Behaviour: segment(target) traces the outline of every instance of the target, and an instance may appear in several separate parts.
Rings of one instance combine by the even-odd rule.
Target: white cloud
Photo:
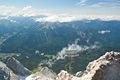
[[[85,5],[86,1],[89,1],[87,0],[81,0],[75,5],[81,5],[81,6]]]
[[[108,2],[99,2],[92,5],[90,6],[93,7],[98,7],[111,8],[115,8],[118,7],[116,8],[120,7],[120,1],[116,1],[112,2],[114,1],[110,1]]]
[[[1,5],[0,8],[0,15],[2,16],[6,16],[13,15],[19,10],[17,8],[13,6],[9,6]]]
[[[109,33],[112,31],[108,30],[102,30],[97,32],[100,34],[104,34]]]
[[[84,6],[84,5],[88,7],[100,7],[109,8],[114,7],[112,8],[116,7],[114,8],[118,7],[117,8],[119,7],[120,9],[120,0],[102,0],[104,1],[99,0],[94,2],[95,1],[87,0],[80,0],[76,5]],[[90,2],[92,4],[87,4],[86,2]]]
[[[82,46],[78,45],[78,39],[76,39],[75,43],[71,44],[68,44],[68,47],[64,47],[60,52],[59,51],[57,57],[58,61],[60,59],[65,59],[66,58],[68,53],[66,53],[66,50],[69,51],[71,50],[75,52],[73,53],[76,54],[76,55],[81,52],[88,50],[91,50],[100,48],[101,47],[96,44],[89,46]],[[78,56],[79,56],[79,55],[78,54]]]
[[[36,10],[31,7],[33,6],[27,6],[25,7],[18,12],[18,15],[27,16],[33,16],[38,15],[37,11]]]
[[[44,15],[49,15],[49,13],[45,12],[43,8],[43,10],[39,10],[35,9],[31,6],[26,6],[22,8],[20,8],[12,6],[7,6],[4,5],[0,6],[0,16],[31,16]]]
[[[35,20],[38,22],[69,22],[74,20],[78,20],[76,17],[67,15],[66,16],[64,15],[51,15],[43,18],[39,18]]]
[[[32,6],[27,6],[22,9],[23,11],[27,10],[32,9]]]
[[[53,14],[54,15],[49,15],[49,16],[42,18],[38,18],[34,20],[37,22],[69,22],[77,20],[87,19],[90,20],[99,19],[107,21],[110,20],[120,20],[120,16],[113,16],[115,15],[111,16],[107,15],[108,16],[104,15],[100,16],[96,15],[79,15],[73,16],[75,15],[71,16],[67,15]]]
[[[51,13],[44,9],[39,10],[34,8],[31,6],[26,6],[22,8],[11,6],[0,5],[0,16],[6,16],[4,17],[9,16],[37,16],[41,15],[46,16],[48,17],[40,18],[38,18],[34,21],[42,22],[40,21],[45,22],[58,22],[56,21],[63,22],[69,22],[74,20],[87,19],[94,19],[99,18],[105,20],[115,19],[119,20],[118,19],[120,20],[120,16],[115,15],[111,16],[113,15],[101,15],[103,16],[99,15],[87,15],[89,14],[85,15],[82,15],[78,14],[80,15],[70,14],[71,13],[67,14],[63,13],[65,14],[61,13],[63,14],[57,14]],[[88,0],[81,0],[80,4],[81,2],[81,4],[84,3],[86,3],[84,2]]]

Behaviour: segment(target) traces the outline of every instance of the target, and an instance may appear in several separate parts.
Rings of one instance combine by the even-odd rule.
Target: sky
[[[116,19],[120,18],[120,0],[0,0],[0,15],[16,16],[21,15],[27,16],[42,15],[52,15],[52,17],[49,18],[53,18],[54,15],[54,17],[59,18],[57,17],[58,15],[61,16],[62,14],[62,17],[67,16],[72,17],[70,18],[74,18],[73,16],[85,18],[84,17],[92,18],[90,17],[99,18],[118,18]]]

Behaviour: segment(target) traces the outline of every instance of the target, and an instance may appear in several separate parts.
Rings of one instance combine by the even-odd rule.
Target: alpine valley
[[[67,70],[68,66],[69,60],[65,58],[64,57],[65,50],[69,50],[73,48],[74,48],[78,51],[79,55],[78,57],[74,59],[74,65],[72,65],[73,71],[72,69],[72,73],[76,73],[76,72],[85,70],[86,67],[89,62],[98,58],[106,52],[111,51],[115,51],[119,52],[120,42],[119,44],[120,38],[120,21],[118,20],[107,20],[97,19],[89,20],[85,19],[67,22],[42,22],[36,21],[36,19],[45,17],[46,16],[42,16],[26,17],[21,16],[17,17],[8,17],[0,18],[0,58],[2,61],[3,57],[7,57],[11,56],[17,59],[26,67],[35,73],[37,69],[38,71],[38,67],[47,67],[51,69],[55,72],[58,73],[62,70]]]

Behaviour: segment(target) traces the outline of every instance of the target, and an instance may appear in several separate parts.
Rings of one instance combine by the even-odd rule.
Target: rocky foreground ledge
[[[0,80],[120,80],[120,52],[115,52],[111,51],[113,52],[108,52],[104,55],[100,57],[100,58],[89,63],[84,72],[80,71],[78,72],[74,75],[69,74],[67,71],[61,70],[61,72],[57,75],[51,70],[46,67],[42,69],[34,74],[31,74],[31,72],[23,66],[20,62],[13,58],[8,58],[6,59],[2,62],[0,62]],[[29,77],[25,78],[23,77],[26,77],[27,76]],[[27,75],[31,75],[29,76]]]
[[[43,69],[43,71],[42,72],[38,72],[35,74],[33,74],[26,79],[27,80],[120,80],[120,54],[119,52],[115,52],[111,51],[113,52],[108,52],[104,55],[100,57],[100,58],[89,63],[85,71],[83,72],[79,71],[81,72],[78,72],[74,75],[69,74],[68,72],[63,70],[56,76],[52,71],[47,68]]]
[[[75,76],[71,75],[70,76],[67,72],[65,73],[64,71],[60,72],[57,78],[57,80],[120,80],[120,54],[119,52],[115,52],[111,51],[113,52],[108,52],[104,55],[100,57],[100,58],[89,63],[85,71],[84,72],[80,72],[76,73],[76,74]],[[61,77],[62,75],[62,79]]]

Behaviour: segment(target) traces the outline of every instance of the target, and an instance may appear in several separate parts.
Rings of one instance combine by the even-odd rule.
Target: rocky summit
[[[61,71],[57,76],[52,70],[51,70],[46,67],[44,68],[42,68],[35,73],[33,74],[31,74],[31,71],[30,71],[24,67],[21,63],[14,58],[12,57],[7,58],[2,61],[0,61],[0,80],[120,80],[120,54],[119,52],[115,52],[111,51],[113,52],[107,52],[107,53],[96,60],[93,61],[88,64],[88,66],[87,66],[85,71],[80,71],[75,74],[71,74],[66,71],[62,70]],[[29,76],[26,78],[24,77]]]
[[[76,73],[76,74],[75,76],[71,75],[68,73],[64,71],[61,71],[59,75],[58,74],[58,79],[56,80],[120,80],[120,54],[119,52],[115,52],[111,51],[113,52],[108,52],[104,55],[100,57],[100,58],[89,63],[85,71],[83,72],[79,71],[81,72]]]
[[[107,53],[98,59],[92,62],[91,61],[87,67],[87,71],[86,69],[87,74],[84,74],[82,77],[84,78],[81,80],[120,80],[120,53],[116,52],[107,52]],[[83,79],[86,78],[88,79]]]

